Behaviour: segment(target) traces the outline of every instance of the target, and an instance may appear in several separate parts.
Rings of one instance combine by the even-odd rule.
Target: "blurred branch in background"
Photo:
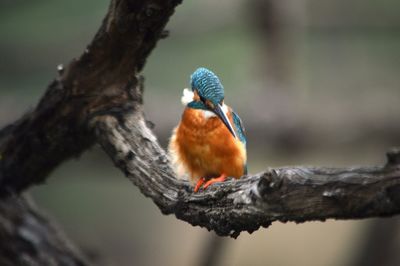
[[[51,222],[49,218],[41,214],[33,204],[30,199],[22,196],[12,196],[0,199],[0,265],[4,266],[27,265],[67,266],[82,266],[90,264],[84,258],[73,246],[62,232]]]
[[[199,261],[198,266],[216,266],[221,265],[221,259],[223,256],[224,249],[226,249],[227,242],[225,238],[219,236],[214,234],[212,234],[205,240],[201,247],[202,252],[199,252],[200,257],[195,261]]]
[[[130,112],[141,115],[142,92],[138,87],[139,83],[135,76],[142,68],[146,58],[161,35],[162,24],[170,16],[171,8],[159,7],[159,1],[113,1],[123,14],[114,14],[106,20],[95,39],[96,45],[89,46],[84,55],[65,68],[60,67],[60,75],[50,86],[37,107],[11,126],[3,130],[0,137],[1,165],[0,171],[3,193],[7,193],[11,190],[22,191],[35,183],[44,181],[52,170],[67,159],[78,155],[93,144],[95,140],[92,129],[102,132],[102,128],[95,124],[103,118],[115,119],[119,122],[107,129],[107,133],[124,133],[127,141],[112,143],[101,134],[97,135],[104,147],[122,170],[144,191],[154,189],[149,196],[158,201],[152,193],[160,196],[164,191],[162,178],[173,178],[163,151],[157,147],[154,156],[140,160],[135,151],[143,148],[130,149],[132,132],[140,117],[133,121],[132,129],[125,128]],[[277,219],[283,221],[291,220],[304,221],[304,210],[313,211],[306,201],[289,207],[301,208],[301,214],[285,216],[285,211],[289,211],[286,200],[280,196],[296,196],[298,200],[305,199],[298,195],[303,189],[317,194],[314,202],[316,206],[322,203],[342,209],[357,193],[348,194],[340,181],[355,189],[373,194],[375,201],[355,202],[362,211],[373,210],[378,212],[355,215],[350,211],[340,214],[327,214],[323,217],[320,211],[308,219],[343,218],[358,218],[373,215],[391,215],[397,212],[398,204],[397,192],[398,169],[394,167],[378,167],[378,173],[368,169],[321,169],[299,167],[295,168],[276,168],[234,184],[230,181],[202,194],[192,195],[190,187],[185,183],[174,184],[170,197],[171,203],[163,210],[169,214],[174,208],[178,217],[186,220],[193,219],[192,223],[223,229],[219,232],[236,236],[238,230],[248,230],[239,222],[232,232],[228,226],[242,218],[254,223],[250,231]],[[370,111],[358,117],[349,115],[353,109],[353,104],[339,110],[342,116],[332,120],[331,112],[326,106],[326,100],[300,115],[293,105],[297,103],[298,95],[279,92],[265,97],[255,97],[252,106],[265,106],[265,99],[271,98],[262,113],[258,109],[245,120],[247,127],[252,129],[249,136],[260,149],[264,154],[263,143],[274,146],[276,151],[283,150],[289,156],[316,146],[324,146],[324,152],[330,151],[330,147],[347,141],[349,147],[357,146],[357,140],[367,140],[372,136],[388,143],[395,143],[399,135],[397,116],[384,118],[372,116]],[[270,75],[275,76],[278,83],[292,84],[292,71],[287,54],[291,54],[291,45],[285,44],[289,35],[285,24],[288,17],[284,10],[290,6],[273,1],[267,1],[266,9],[257,6],[272,17],[263,22],[259,13],[260,24],[265,26],[263,38],[269,33],[272,39],[267,49]],[[218,206],[224,200],[234,202],[226,205],[235,215],[235,209],[255,204],[262,214],[267,211],[262,208],[273,203],[275,209],[265,217],[254,219],[250,217],[223,217],[207,210]],[[184,217],[186,209],[201,207],[205,209],[190,217]],[[151,185],[151,171],[160,171],[160,183]],[[150,133],[143,139],[146,147],[157,144]],[[266,193],[260,200],[256,193],[259,188]],[[283,182],[292,188],[285,191],[285,186],[274,186]],[[327,187],[320,187],[321,180],[330,182]],[[371,182],[384,182],[386,186],[374,186]],[[347,176],[335,182],[335,174]],[[220,248],[221,241],[214,239],[213,245]],[[154,168],[147,169],[148,164],[153,164]],[[280,101],[284,97],[292,101]],[[277,195],[275,200],[269,193]],[[264,119],[268,112],[270,119]],[[277,212],[283,215],[276,218]],[[276,171],[283,174],[275,176]],[[137,168],[129,167],[136,164]]]
[[[259,44],[258,53],[257,72],[270,86],[276,89],[288,89],[293,88],[294,84],[292,84],[293,68],[292,60],[295,56],[295,51],[294,47],[298,45],[295,39],[296,29],[304,26],[305,0],[290,1],[268,0],[252,0],[247,2],[248,8],[248,16],[254,27]]]
[[[386,266],[399,265],[400,261],[400,255],[398,251],[400,243],[400,221],[399,217],[394,217],[389,219],[385,219],[373,220],[367,230],[363,234],[363,238],[360,247],[356,250],[359,252],[355,254],[352,263],[349,265],[360,266],[373,266],[377,265]]]
[[[2,202],[6,208],[1,217],[0,229],[16,234],[23,238],[22,245],[18,245],[17,238],[12,235],[8,238],[14,241],[13,245],[4,240],[0,255],[0,261],[4,260],[11,265],[20,265],[20,259],[25,259],[22,265],[51,265],[52,252],[60,252],[54,265],[83,265],[84,261],[76,258],[67,248],[61,235],[49,227],[47,219],[38,216],[32,211],[31,216],[26,216],[25,212],[30,212],[29,207],[24,207],[24,200],[16,197],[14,201],[12,197],[33,185],[44,181],[51,171],[66,160],[77,156],[94,144],[93,134],[87,126],[93,116],[100,115],[103,111],[122,113],[139,107],[137,101],[142,101],[142,96],[133,94],[128,88],[137,84],[136,74],[142,69],[149,54],[159,39],[165,36],[163,30],[179,1],[169,1],[147,0],[140,1],[112,0],[107,15],[92,42],[78,59],[73,59],[69,66],[58,66],[59,75],[48,87],[36,108],[0,131],[0,187]],[[42,253],[50,258],[41,258]],[[43,249],[49,249],[49,256]],[[40,255],[34,257],[30,253]],[[7,212],[12,209],[15,213]],[[19,254],[10,257],[10,254]]]
[[[257,31],[261,44],[265,49],[258,64],[266,64],[259,69],[264,70],[264,86],[269,87],[278,81],[277,85],[280,90],[291,88],[295,85],[290,82],[293,78],[289,66],[294,67],[290,60],[294,59],[293,49],[287,48],[294,44],[298,45],[299,40],[293,42],[294,37],[299,30],[304,35],[311,32],[329,35],[329,33],[336,34],[345,40],[349,39],[349,35],[345,38],[338,33],[352,33],[355,37],[367,33],[374,35],[379,33],[384,35],[388,30],[398,34],[400,22],[395,12],[385,12],[385,16],[379,15],[382,10],[388,10],[392,6],[388,3],[370,4],[353,1],[299,1],[298,11],[294,13],[289,12],[294,8],[288,8],[288,2],[294,1],[264,1],[252,0],[251,5],[251,19],[256,26]],[[257,139],[265,142],[266,147],[271,142],[274,150],[293,156],[313,147],[324,147],[325,149],[339,145],[359,146],[376,142],[388,145],[400,142],[400,124],[395,122],[398,118],[398,112],[385,113],[386,105],[373,109],[373,113],[366,109],[358,114],[354,111],[354,105],[344,106],[339,110],[325,111],[322,104],[318,112],[294,116],[294,111],[290,107],[290,100],[286,92],[271,90],[268,96],[275,95],[283,100],[275,102],[289,102],[287,105],[273,106],[270,110],[274,119],[267,123],[257,123],[262,117],[251,116],[254,121],[246,118],[246,123],[254,123],[251,139]],[[364,241],[359,249],[359,254],[353,257],[351,265],[396,265],[400,264],[400,258],[396,252],[399,245],[399,237],[400,229],[398,218],[381,220],[374,220],[364,232]],[[307,5],[308,21],[303,20],[303,15]],[[364,47],[372,38],[369,34],[364,43]],[[388,82],[383,78],[377,88]],[[363,98],[370,91],[365,86]],[[380,100],[370,100],[378,105]],[[334,77],[338,73],[329,73]],[[375,98],[372,92],[370,98]],[[259,133],[266,132],[268,136]],[[331,115],[336,114],[337,119]],[[377,75],[371,72],[371,76]],[[359,49],[365,48],[361,45]]]

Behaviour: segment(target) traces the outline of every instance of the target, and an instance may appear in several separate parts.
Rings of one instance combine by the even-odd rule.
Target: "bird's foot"
[[[203,187],[205,189],[212,184],[219,182],[222,182],[226,180],[227,176],[225,174],[221,174],[221,176],[214,178],[211,179],[206,182]]]
[[[205,182],[205,178],[203,177],[201,178],[200,178],[196,184],[195,189],[194,187],[194,192],[197,192],[203,184]]]

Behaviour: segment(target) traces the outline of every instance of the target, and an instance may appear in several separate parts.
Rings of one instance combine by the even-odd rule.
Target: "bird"
[[[191,89],[185,88],[181,100],[182,103],[185,107],[179,124],[174,128],[170,139],[168,148],[173,167],[178,177],[189,177],[190,181],[194,184],[194,192],[197,192],[201,188],[205,189],[215,183],[225,181],[229,176],[238,179],[247,174],[247,159],[245,130],[240,118],[224,101],[224,88],[217,75],[207,68],[201,67],[194,71],[190,78]]]

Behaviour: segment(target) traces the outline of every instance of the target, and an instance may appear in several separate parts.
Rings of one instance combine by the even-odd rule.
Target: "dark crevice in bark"
[[[58,70],[59,76],[50,84],[37,106],[33,110],[0,131],[0,230],[1,234],[0,265],[86,265],[87,263],[68,250],[63,237],[51,224],[48,218],[42,216],[17,195],[33,185],[44,182],[55,168],[68,159],[76,157],[96,143],[92,128],[88,126],[94,117],[104,114],[111,114],[121,120],[125,113],[136,111],[142,103],[142,91],[131,88],[140,87],[142,79],[137,76],[142,69],[148,56],[160,38],[166,38],[164,28],[175,8],[182,0],[143,0],[139,1],[125,0],[111,0],[108,12],[92,42],[88,46],[80,57],[72,60],[66,67],[59,65]],[[28,228],[19,229],[24,221],[32,222]]]
[[[0,193],[5,209],[18,211],[16,215],[23,215],[27,209],[17,207],[24,200],[13,195],[45,180],[52,170],[67,159],[78,156],[96,142],[100,144],[114,162],[141,191],[146,196],[151,198],[164,214],[174,214],[177,218],[215,231],[218,235],[236,237],[243,231],[253,232],[261,227],[268,227],[273,221],[289,221],[300,222],[330,219],[354,219],[395,215],[400,213],[400,181],[399,150],[393,150],[388,155],[388,162],[385,166],[341,168],[311,167],[292,167],[270,168],[264,172],[214,185],[205,191],[193,193],[193,187],[187,182],[176,179],[169,163],[168,157],[149,128],[142,109],[142,82],[138,75],[147,57],[160,38],[165,37],[164,27],[179,1],[152,0],[142,1],[114,0],[97,34],[82,56],[72,61],[50,85],[36,108],[11,125],[0,131]],[[39,235],[32,239],[45,239],[47,234],[63,239],[52,227],[47,219],[30,210],[40,226],[34,230]],[[17,232],[19,222],[5,211],[1,216],[0,230]],[[66,247],[59,250],[57,243],[49,249],[70,256],[69,260],[81,266],[81,260]],[[32,255],[28,265],[54,265],[44,263]],[[43,249],[42,242],[31,241],[29,249]],[[10,245],[15,254],[25,247]],[[5,243],[16,240],[10,236]],[[7,247],[0,250],[8,253]],[[53,258],[64,259],[62,255]]]
[[[293,221],[299,223],[307,221],[334,219],[355,219],[391,216],[400,213],[400,166],[397,161],[399,154],[396,150],[389,151],[389,161],[385,166],[337,168],[317,167],[291,167],[271,168],[261,173],[214,185],[205,191],[193,194],[193,188],[188,182],[175,179],[175,175],[169,165],[168,157],[158,144],[156,138],[148,128],[139,107],[138,111],[126,114],[122,122],[109,115],[95,118],[93,124],[99,142],[117,165],[134,184],[140,188],[142,193],[152,199],[164,214],[174,214],[178,218],[214,231],[219,235],[236,237],[243,231],[253,232],[261,227],[267,227],[274,221]]]

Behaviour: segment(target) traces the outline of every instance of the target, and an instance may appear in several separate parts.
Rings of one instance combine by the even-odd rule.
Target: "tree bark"
[[[168,157],[158,144],[155,137],[147,126],[140,111],[127,113],[123,118],[116,119],[108,115],[95,118],[93,124],[99,142],[116,164],[135,185],[139,187],[144,195],[150,197],[159,207],[164,214],[173,214],[177,217],[194,225],[198,225],[214,231],[219,235],[236,237],[243,231],[253,232],[261,227],[267,227],[274,221],[285,222],[289,221],[300,222],[330,219],[354,219],[389,216],[400,213],[400,156],[399,150],[395,149],[388,153],[388,162],[385,166],[340,168],[310,167],[292,167],[272,168],[258,174],[214,185],[201,193],[193,193],[193,188],[189,183],[176,179],[169,165]]]
[[[124,88],[137,84],[137,75],[143,67],[147,57],[160,38],[165,37],[164,27],[180,0],[144,0],[140,1],[126,0],[113,0],[110,5],[109,10],[99,30],[84,52],[78,59],[74,59],[68,66],[59,68],[59,76],[50,84],[35,110],[20,119],[0,132],[0,194],[3,195],[10,191],[19,192],[33,184],[42,182],[54,168],[67,159],[78,156],[95,143],[92,134],[87,126],[89,120],[94,116],[106,110],[122,113],[127,110],[134,110],[142,100],[141,95],[134,94]]]
[[[163,29],[179,1],[151,0],[136,1],[114,0],[110,5],[109,11],[93,41],[81,57],[71,62],[50,85],[35,110],[0,132],[0,193],[3,203],[12,208],[16,203],[8,202],[14,193],[18,193],[37,183],[42,182],[55,167],[67,159],[78,155],[96,142],[100,144],[115,163],[142,192],[156,203],[164,214],[174,214],[178,218],[214,231],[219,235],[236,237],[243,231],[253,232],[261,226],[267,227],[274,221],[292,221],[299,222],[330,219],[353,219],[394,215],[400,213],[400,158],[398,149],[389,154],[386,166],[344,168],[286,167],[270,169],[258,174],[214,185],[205,191],[194,193],[191,185],[185,181],[177,180],[169,164],[168,158],[148,126],[144,116],[142,104],[142,80],[138,75],[144,65],[146,59],[158,40],[164,36]],[[15,222],[6,214],[0,218],[10,221],[14,227]],[[47,224],[44,218],[41,224]]]
[[[67,159],[78,156],[95,143],[92,130],[88,125],[92,118],[106,111],[117,116],[129,110],[134,110],[142,100],[141,95],[134,94],[126,88],[138,84],[138,74],[144,66],[146,59],[160,38],[166,37],[165,26],[168,20],[181,0],[111,0],[108,12],[93,40],[79,58],[75,59],[66,67],[58,66],[59,75],[48,87],[46,92],[34,110],[0,131],[0,265],[87,265],[86,261],[74,250],[66,239],[52,224],[47,217],[41,216],[33,206],[17,194],[35,184],[43,182],[56,167]]]
[[[28,198],[16,196],[12,196],[0,201],[0,265],[5,266],[25,265],[34,266],[81,266],[89,264],[77,250],[71,245],[69,241],[49,219],[49,218],[41,214]]]

